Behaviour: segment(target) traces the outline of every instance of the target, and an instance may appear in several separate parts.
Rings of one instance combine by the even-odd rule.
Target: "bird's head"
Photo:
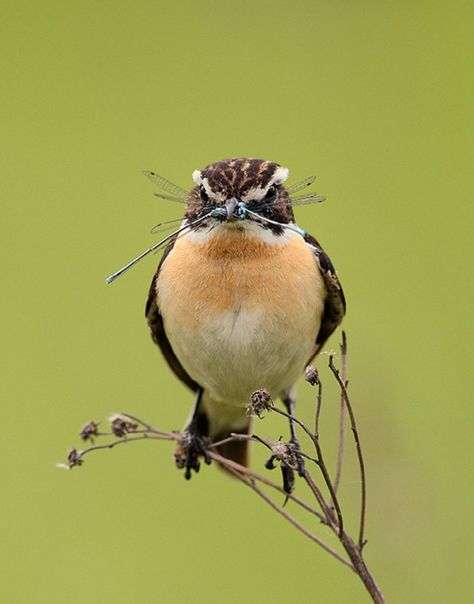
[[[234,158],[216,162],[193,172],[194,187],[188,195],[186,215],[187,220],[191,222],[212,211],[210,219],[231,226],[244,226],[247,220],[259,223],[262,227],[281,231],[281,227],[272,224],[266,220],[259,220],[259,216],[284,224],[293,223],[293,213],[288,193],[283,184],[288,176],[288,169],[281,166],[276,163],[259,159],[245,158]]]
[[[314,175],[287,188],[283,185],[288,176],[288,169],[269,161],[250,158],[232,158],[214,163],[193,172],[194,187],[189,193],[154,172],[144,171],[145,175],[159,187],[169,193],[154,193],[160,198],[177,202],[186,202],[184,221],[178,229],[142,253],[106,279],[109,284],[133,266],[144,257],[180,236],[185,236],[203,229],[212,230],[216,227],[227,229],[234,229],[234,233],[250,232],[265,236],[271,231],[270,239],[274,242],[274,235],[279,236],[291,230],[305,238],[308,234],[294,223],[293,204],[316,203],[324,201],[324,197],[311,193],[294,197],[294,193],[311,185],[315,179]],[[161,224],[154,227],[153,232],[165,225]]]

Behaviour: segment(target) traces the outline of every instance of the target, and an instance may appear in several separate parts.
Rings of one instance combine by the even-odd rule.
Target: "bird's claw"
[[[299,477],[304,477],[305,473],[305,468],[304,459],[301,453],[300,445],[298,441],[291,438],[290,443],[296,464],[297,469]]]
[[[267,470],[273,470],[276,466],[274,461],[279,461],[282,475],[283,489],[287,494],[291,494],[295,487],[295,471],[297,471],[299,476],[304,476],[305,472],[305,468],[303,456],[301,455],[300,448],[298,441],[293,439],[288,443],[283,443],[279,441],[275,445],[273,449],[273,453],[270,458],[266,461],[265,466]]]
[[[178,469],[185,469],[185,477],[187,480],[191,479],[192,471],[198,473],[200,468],[200,463],[199,459],[202,455],[206,464],[210,465],[211,461],[208,453],[205,440],[196,432],[192,430],[185,430],[185,431],[175,453],[175,462]]]

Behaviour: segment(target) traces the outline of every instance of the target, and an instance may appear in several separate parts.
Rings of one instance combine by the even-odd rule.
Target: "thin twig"
[[[284,517],[296,528],[326,551],[354,571],[354,568],[352,564],[306,528],[295,518],[275,502],[259,488],[253,480],[247,480],[237,471],[232,468],[227,468],[229,472],[248,486],[270,505],[272,508]]]
[[[301,451],[299,451],[299,454],[306,459],[307,459],[313,462],[317,465],[319,465],[319,464],[318,460],[314,457],[307,454]]]
[[[319,423],[320,415],[322,404],[322,391],[323,387],[321,381],[318,381],[318,385],[317,383],[318,389],[316,406],[315,419],[315,433],[314,433],[316,438],[319,439]]]
[[[106,444],[100,445],[94,445],[78,452],[78,459],[82,459],[85,455],[91,452],[103,449],[111,449],[121,444],[124,444],[130,442],[144,440],[173,440],[175,439],[167,438],[167,434],[159,435],[151,435],[148,433],[144,433],[139,436],[135,437],[126,437],[119,440],[116,440]]]
[[[120,414],[140,424],[147,430],[150,432],[160,435],[164,435],[168,436],[170,433],[165,432],[158,430],[148,423],[139,418],[128,413],[124,413]]]
[[[207,447],[210,448],[217,448],[221,446],[230,442],[241,441],[254,441],[259,442],[265,446],[272,451],[271,443],[257,435],[251,434],[250,436],[249,434],[231,433],[229,437],[226,438],[219,441],[214,442]]]
[[[339,502],[336,494],[334,491],[332,483],[324,460],[322,449],[319,442],[319,438],[314,434],[311,433],[304,423],[285,412],[272,405],[269,407],[277,413],[295,421],[311,438],[316,448],[318,464],[331,497],[332,503],[336,512],[338,522],[339,536],[341,536],[343,531],[343,518]]]
[[[366,488],[365,467],[354,412],[348,393],[347,366],[347,341],[343,332],[341,348],[342,361],[340,372],[334,365],[334,354],[329,355],[329,367],[340,388],[341,395],[339,415],[339,442],[334,482],[330,479],[319,437],[319,424],[322,407],[322,385],[316,370],[312,367],[311,379],[306,378],[309,383],[318,385],[315,414],[314,433],[307,427],[305,423],[274,406],[268,393],[262,389],[252,394],[252,407],[255,399],[262,410],[273,410],[279,415],[291,420],[309,436],[316,449],[316,458],[300,450],[301,456],[317,465],[330,496],[326,499],[310,472],[306,469],[302,477],[321,511],[278,484],[230,459],[223,457],[217,449],[228,442],[254,441],[270,450],[274,459],[287,469],[296,470],[296,464],[291,455],[291,447],[285,443],[247,434],[232,434],[226,438],[206,445],[206,461],[214,461],[248,487],[303,534],[357,574],[363,583],[375,604],[387,604],[363,558],[363,548],[365,544]],[[92,446],[82,450],[70,449],[66,464],[59,464],[70,468],[81,465],[86,454],[102,449],[111,449],[120,444],[142,440],[159,440],[174,441],[184,448],[190,437],[187,433],[160,431],[138,417],[125,413],[110,419],[110,432],[98,430],[98,422],[92,421],[85,425],[79,434],[83,440],[92,442]],[[358,541],[354,541],[344,530],[342,510],[337,495],[341,480],[344,450],[345,426],[345,409],[349,417],[357,454],[361,479],[361,504]],[[327,544],[280,505],[263,489],[262,485],[284,495],[286,500],[292,501],[307,512],[318,518],[321,523],[328,526],[337,536],[348,557],[346,558]],[[105,444],[95,445],[93,439],[106,436],[117,438]],[[257,415],[261,416],[257,407],[253,407]],[[199,462],[196,456],[197,467]]]
[[[280,485],[253,471],[213,451],[208,451],[209,456],[227,470],[231,469],[260,482],[284,495],[310,513],[318,517],[323,524],[328,524],[326,517],[298,497],[292,493],[287,493]]]
[[[345,533],[341,536],[341,542],[348,555],[352,562],[358,576],[359,576],[375,604],[387,604],[387,603],[381,591],[370,572],[362,556],[362,552],[359,546]]]
[[[268,408],[276,413],[294,421],[298,425],[299,425],[314,443],[315,436],[309,429],[302,421],[279,408],[274,405],[275,404],[270,404]]]
[[[366,485],[365,466],[354,414],[345,384],[342,380],[338,370],[333,363],[333,357],[330,355],[329,362],[329,366],[340,386],[348,412],[350,419],[351,427],[355,443],[359,466],[361,481],[361,503],[358,545],[361,551],[364,546],[365,544],[364,534],[365,528],[366,501]]]
[[[337,494],[341,478],[344,453],[345,427],[345,402],[343,393],[341,390],[339,421],[339,430],[338,447],[336,467],[334,482],[334,490]],[[341,356],[341,378],[347,390],[348,383],[347,380],[347,341],[345,332],[343,330],[342,335],[342,341],[340,346]]]
[[[323,510],[326,518],[328,526],[330,526],[336,534],[339,534],[339,527],[331,508],[329,506],[325,500],[320,490],[315,483],[312,478],[310,474],[306,470],[303,477],[305,481]]]

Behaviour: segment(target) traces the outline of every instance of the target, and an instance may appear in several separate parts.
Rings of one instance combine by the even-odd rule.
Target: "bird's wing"
[[[305,234],[305,240],[312,250],[325,283],[327,292],[320,328],[315,341],[316,346],[314,354],[312,358],[320,351],[322,347],[333,332],[341,322],[345,313],[346,305],[343,291],[335,270],[329,258],[315,238],[308,234]]]
[[[157,304],[156,283],[160,273],[161,268],[168,255],[173,248],[176,239],[172,239],[165,250],[159,264],[155,275],[152,281],[146,306],[145,314],[150,328],[153,341],[158,345],[169,366],[179,379],[188,386],[191,390],[195,391],[200,387],[188,374],[182,366],[176,356],[166,335],[163,320]]]

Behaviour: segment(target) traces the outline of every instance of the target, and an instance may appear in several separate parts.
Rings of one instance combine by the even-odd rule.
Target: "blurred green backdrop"
[[[468,219],[472,156],[469,141],[468,106],[471,2],[216,2],[48,2],[6,2],[1,9],[2,223],[3,328],[2,428],[1,601],[11,603],[150,602],[296,602],[361,603],[369,601],[356,577],[301,536],[242,487],[210,467],[188,484],[171,464],[172,445],[145,443],[89,458],[84,467],[68,473],[54,468],[71,445],[80,445],[77,432],[85,421],[128,409],[166,429],[181,428],[191,403],[189,394],[169,372],[149,339],[142,312],[157,258],[149,258],[112,286],[105,286],[104,277],[154,241],[147,231],[156,223],[179,216],[181,208],[155,199],[141,169],[155,169],[183,186],[191,186],[191,171],[215,160],[240,154],[271,159],[288,166],[293,180],[317,173],[317,191],[329,196],[325,205],[297,210],[298,222],[319,238],[335,262],[346,291],[352,391],[366,453],[369,485],[367,561],[391,602],[468,602],[472,563],[471,538],[466,528],[472,493],[466,470],[471,466],[472,408],[468,401],[471,341],[468,270],[472,235]],[[347,461],[343,502],[355,514],[358,497],[355,463]],[[257,425],[262,434],[277,436],[286,429],[273,417]],[[300,385],[300,410],[309,419],[313,392]],[[333,450],[335,423],[328,418],[323,426],[324,444]]]

